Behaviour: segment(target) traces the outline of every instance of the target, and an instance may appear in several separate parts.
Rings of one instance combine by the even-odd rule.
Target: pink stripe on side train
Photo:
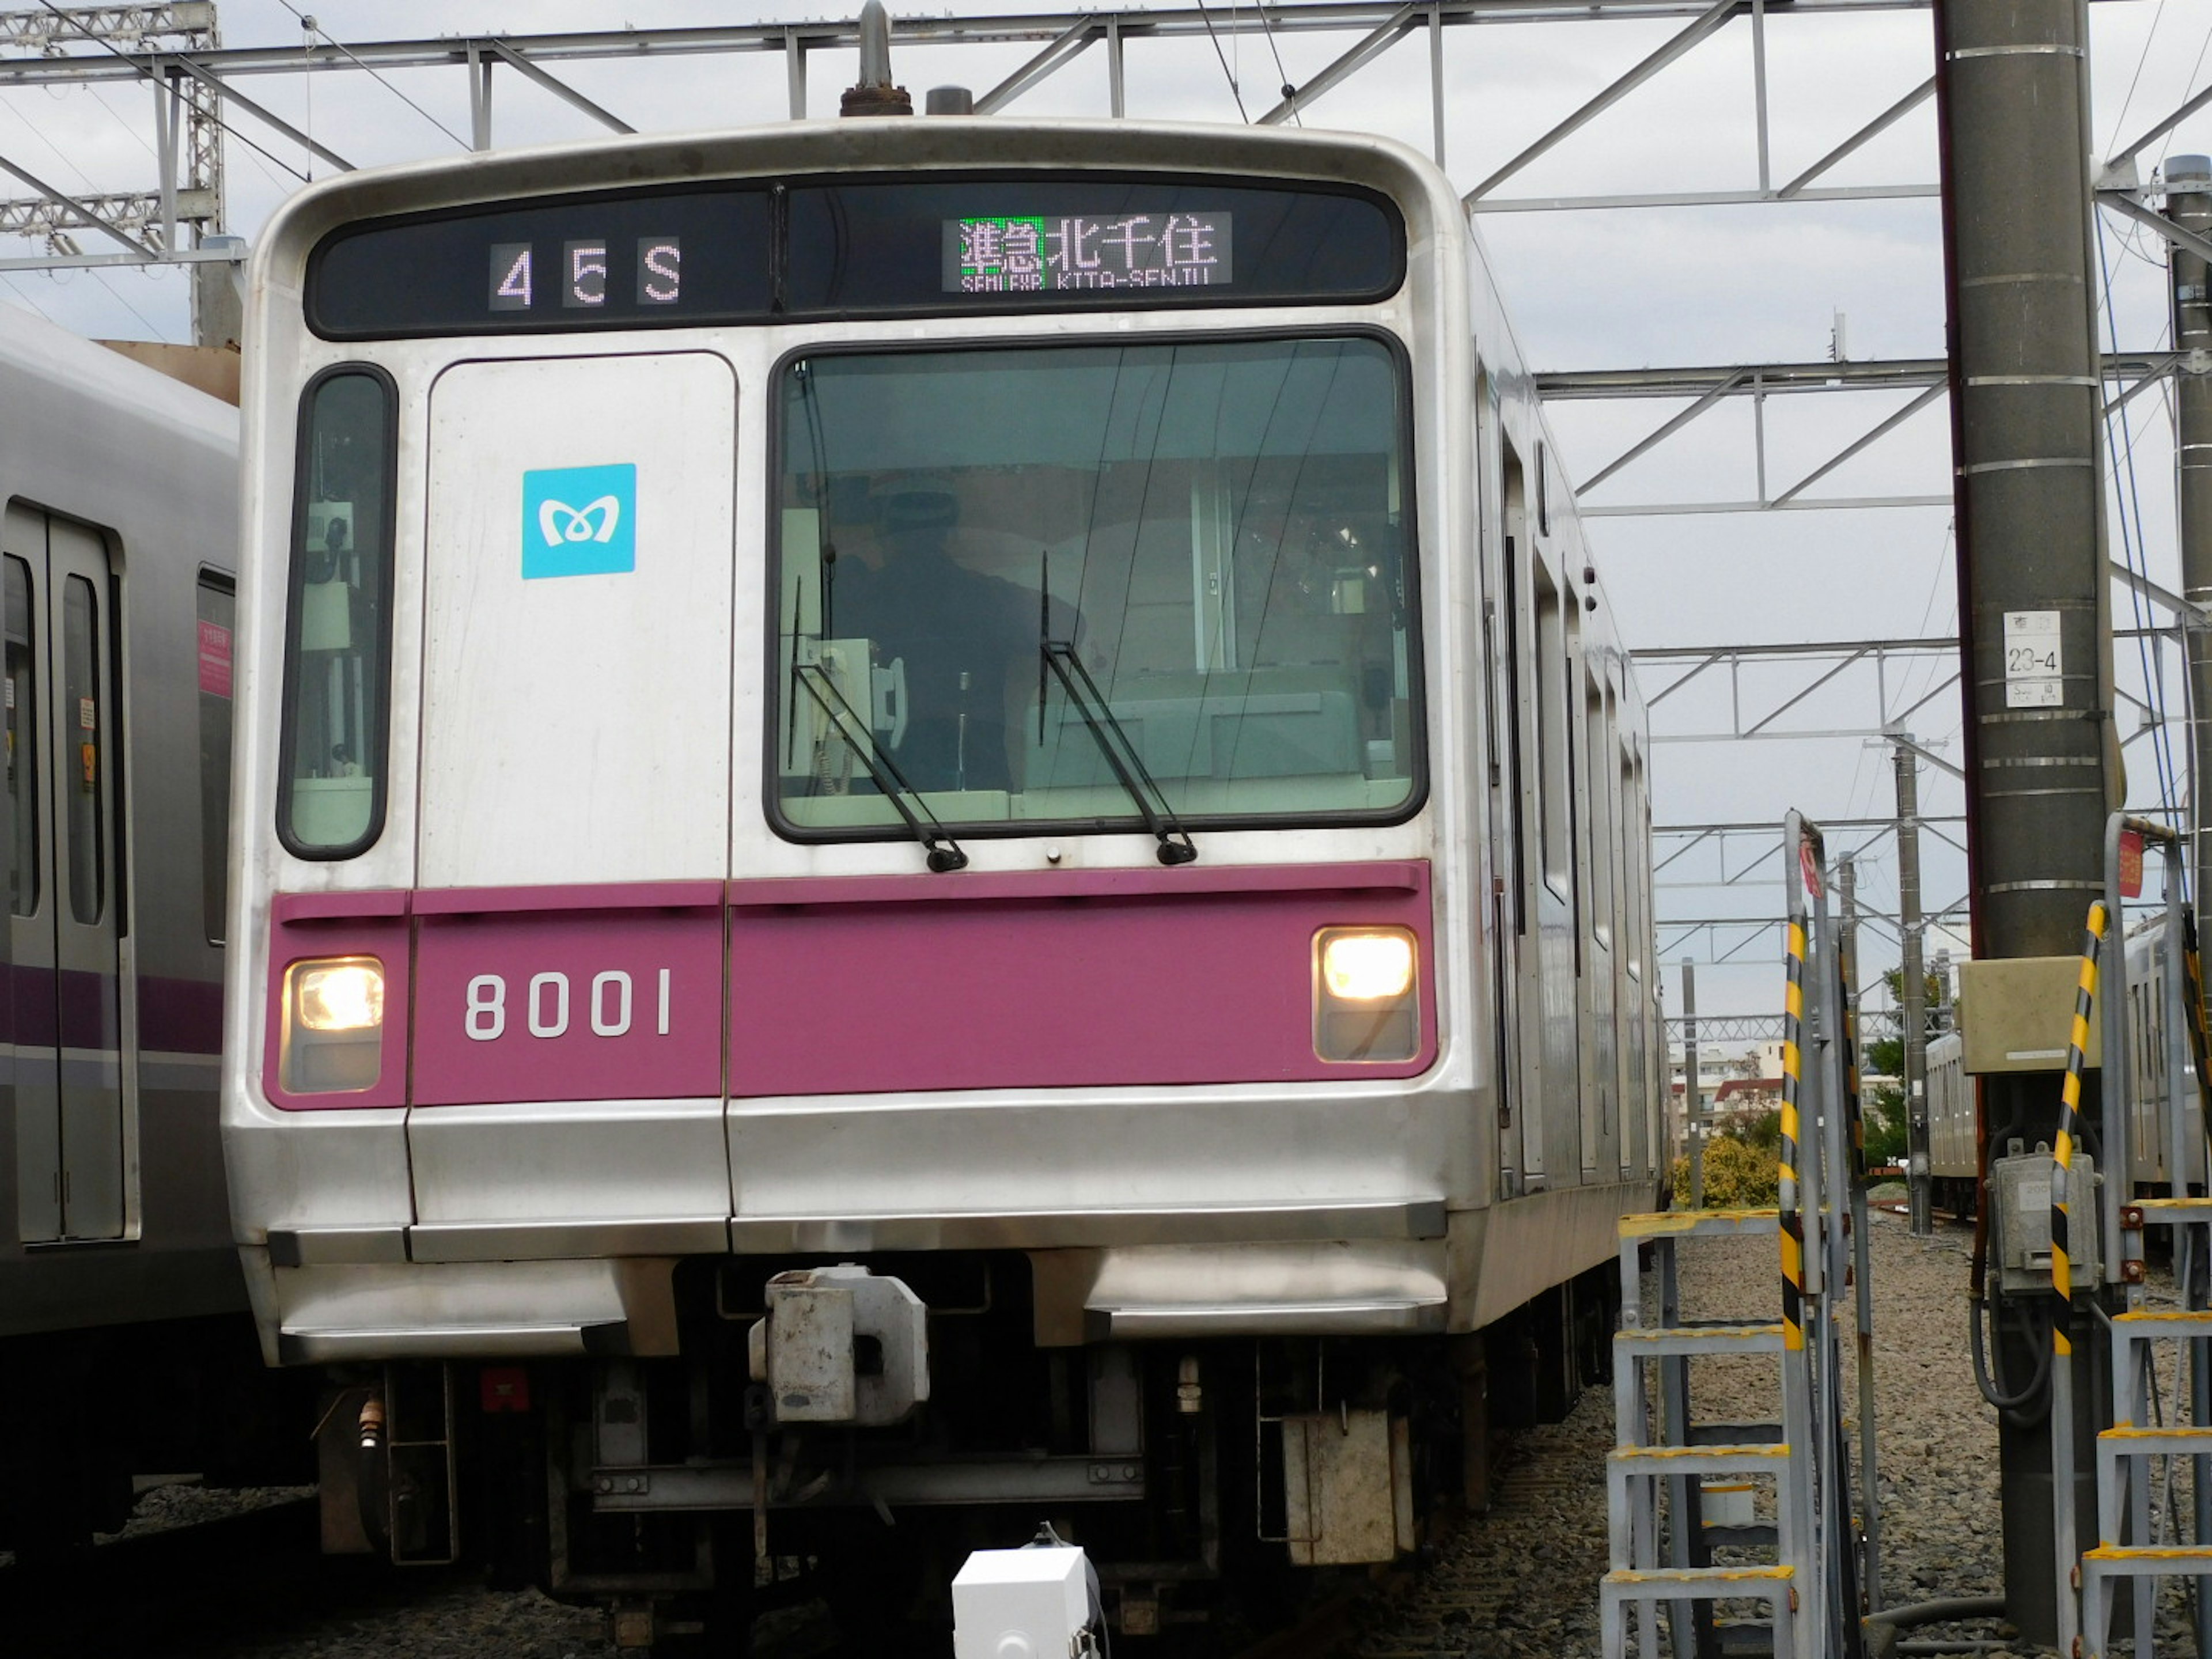
[[[1017,1088],[1170,1085],[1417,1076],[1435,1061],[1434,958],[1428,866],[1406,863],[789,879],[590,887],[284,896],[276,907],[274,970],[307,955],[376,953],[390,973],[386,1075],[366,1094],[288,1097],[275,1086],[280,985],[270,988],[271,1029],[264,1086],[275,1104],[294,1108],[672,1097],[807,1096]],[[1401,1064],[1322,1061],[1313,1051],[1313,938],[1323,927],[1404,926],[1420,940],[1421,1050]]]

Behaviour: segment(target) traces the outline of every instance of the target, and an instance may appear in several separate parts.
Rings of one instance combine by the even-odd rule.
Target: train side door
[[[9,1018],[12,1029],[19,1237],[24,1241],[119,1238],[126,1230],[125,1114],[121,1083],[115,765],[119,759],[118,712],[112,707],[113,629],[107,550],[93,531],[12,505],[7,511],[0,581],[4,599],[8,858],[11,883]]]
[[[439,377],[431,401],[419,864],[426,888],[721,878],[726,870],[730,805],[735,380],[725,359],[699,353],[459,363]]]

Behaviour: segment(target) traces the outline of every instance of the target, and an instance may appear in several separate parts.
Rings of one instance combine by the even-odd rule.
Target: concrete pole
[[[2177,374],[2179,544],[2184,594],[2197,605],[2212,605],[2212,295],[2208,295],[2207,262],[2185,249],[2172,252],[2174,344],[2184,354]],[[2201,910],[2212,880],[2212,812],[2205,809],[2206,791],[2212,787],[2212,631],[2200,626],[2185,629],[2190,684],[2191,733],[2191,814],[2194,834],[2191,863],[2192,896]],[[2168,156],[2164,167],[2167,213],[2178,224],[2202,234],[2212,229],[2212,158],[2193,155]]]
[[[2100,891],[2103,819],[2118,802],[2117,739],[2112,728],[2109,575],[2102,524],[2100,359],[2096,343],[2085,0],[1936,0],[1934,13],[1960,594],[1968,842],[1975,954],[1993,958],[2070,956],[2077,948],[2087,906]],[[2026,1643],[2052,1644],[2057,1631],[2053,1482],[2046,1425],[1999,1423],[2008,1613]],[[1990,1139],[2055,1140],[2062,1079],[2055,1073],[1991,1076],[1984,1087]],[[2085,1305],[2076,1317],[2078,1364],[2094,1376],[2100,1348]],[[2006,1323],[2005,1375],[2029,1376],[2037,1359]],[[2094,1469],[2065,1472],[2077,1504],[2094,1514]],[[2081,1105],[2094,1124],[2102,1115],[2093,1093]],[[2088,1455],[2094,1435],[2080,1432],[2075,1443]]]
[[[1686,957],[1681,963],[1685,1060],[1685,1117],[1689,1165],[1689,1207],[1694,1211],[1704,1208],[1703,1150],[1705,1130],[1698,1035],[1694,986],[1694,963]]]
[[[1925,1057],[1926,1030],[1921,878],[1918,836],[1917,758],[1908,741],[1899,743],[1894,752],[1901,959],[1899,1006],[1902,1054],[1901,1079],[1907,1119],[1910,1228],[1913,1235],[1925,1237],[1932,1233],[1932,1185]]]
[[[1864,1057],[1857,1018],[1858,997],[1856,933],[1858,914],[1856,900],[1856,864],[1853,857],[1844,854],[1837,862],[1840,991],[1839,1005],[1844,1012],[1846,1064],[1851,1070],[1846,1079],[1846,1088],[1856,1091],[1863,1088]]]

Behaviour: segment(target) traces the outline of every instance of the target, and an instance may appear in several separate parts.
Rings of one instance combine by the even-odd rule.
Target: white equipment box
[[[952,1582],[956,1659],[1063,1659],[1091,1650],[1089,1574],[1084,1550],[1073,1546],[973,1552]]]

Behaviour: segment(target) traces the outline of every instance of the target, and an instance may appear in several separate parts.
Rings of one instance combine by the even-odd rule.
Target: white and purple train
[[[300,1383],[262,1370],[227,1212],[217,1108],[226,939],[238,417],[226,404],[10,306],[0,306],[0,853],[9,896],[0,1000],[0,1549],[26,1558],[74,1550],[130,1516],[137,1477],[194,1472],[214,1482],[301,1480],[312,1470],[288,1407]]]
[[[1523,366],[1455,193],[1425,161],[1384,140],[1276,131],[933,117],[611,141],[349,174],[300,193],[267,228],[251,279],[235,929],[223,1112],[236,1229],[271,1361],[329,1370],[326,1515],[333,1540],[421,1562],[472,1555],[565,1595],[609,1598],[629,1644],[739,1609],[762,1554],[872,1575],[845,1607],[896,1607],[884,1576],[942,1580],[971,1545],[1022,1542],[1046,1518],[1090,1547],[1119,1629],[1139,1634],[1205,1612],[1214,1581],[1279,1565],[1387,1560],[1483,1475],[1489,1425],[1562,1404],[1603,1356],[1616,1218],[1655,1205],[1667,1170],[1642,704]]]

